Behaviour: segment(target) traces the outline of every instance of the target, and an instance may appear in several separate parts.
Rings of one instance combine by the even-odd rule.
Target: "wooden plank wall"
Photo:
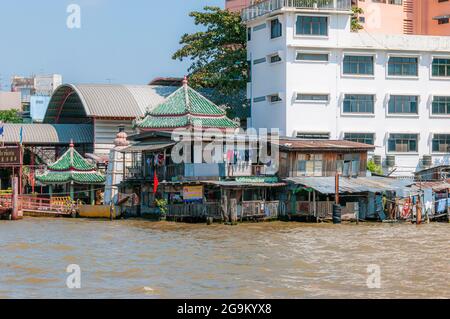
[[[297,177],[298,162],[297,159],[298,154],[323,154],[323,173],[325,177],[335,176],[336,172],[337,165],[336,163],[338,155],[347,154],[359,154],[361,163],[360,164],[360,170],[359,175],[362,177],[366,176],[368,155],[367,156],[367,152],[349,152],[345,153],[339,152],[280,152],[280,177]]]

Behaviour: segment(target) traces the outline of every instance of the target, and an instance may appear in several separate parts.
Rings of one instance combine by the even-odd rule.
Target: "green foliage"
[[[371,172],[379,175],[383,175],[384,174],[383,170],[381,166],[376,164],[375,163],[373,160],[370,160],[367,165],[367,169]]]
[[[352,9],[351,27],[351,31],[356,32],[363,29],[363,27],[359,21],[359,15],[364,13],[363,9],[359,7],[353,6]]]
[[[189,69],[189,81],[191,86],[196,89],[203,88],[211,88],[217,91],[217,96],[236,96],[241,98],[241,91],[245,92],[248,75],[247,54],[246,50],[247,32],[239,14],[220,9],[221,8],[208,6],[204,8],[204,12],[191,12],[189,16],[194,18],[195,25],[199,25],[203,26],[205,30],[192,34],[186,34],[182,36],[180,43],[183,46],[173,55],[173,59],[177,59],[181,61],[186,60],[192,61]]]
[[[162,215],[165,216],[167,214],[168,210],[168,202],[164,199],[156,199],[155,201],[156,207],[158,207]]]
[[[17,110],[12,109],[10,110],[4,110],[0,111],[0,122],[7,123],[22,123],[22,119],[19,114],[19,111]]]

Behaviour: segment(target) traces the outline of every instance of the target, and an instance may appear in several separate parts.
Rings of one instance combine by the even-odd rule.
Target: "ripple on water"
[[[133,220],[109,222],[65,219],[26,219],[16,223],[2,224],[0,232],[0,266],[7,271],[0,279],[0,296],[51,298],[72,298],[81,296],[65,289],[66,267],[70,264],[80,264],[82,272],[83,297],[88,298],[202,298],[408,298],[450,298],[449,250],[450,234],[448,224],[432,224],[423,226],[370,224],[336,226],[327,224],[271,223],[246,224],[233,227],[218,225],[211,226],[153,222]],[[382,288],[378,290],[366,289],[367,267],[370,263],[381,266]]]

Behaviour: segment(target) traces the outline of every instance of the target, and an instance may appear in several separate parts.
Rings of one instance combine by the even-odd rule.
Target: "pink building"
[[[418,21],[416,24],[416,34],[437,35],[443,35],[450,36],[450,1],[444,0],[416,0],[417,12],[419,13],[417,17]]]
[[[238,12],[244,8],[250,6],[252,2],[252,0],[226,0],[225,5],[226,9],[230,10],[231,11]]]
[[[366,31],[374,33],[399,34],[438,35],[446,35],[450,36],[450,25],[449,21],[450,15],[450,1],[434,0],[353,0],[353,4],[362,8],[365,12],[359,18]]]
[[[361,23],[366,31],[373,33],[396,34],[438,35],[450,36],[450,0],[352,0],[353,5],[359,6],[365,11],[359,18]],[[226,0],[225,5],[227,9],[237,12],[257,1],[258,0]],[[260,0],[264,2],[269,0]]]

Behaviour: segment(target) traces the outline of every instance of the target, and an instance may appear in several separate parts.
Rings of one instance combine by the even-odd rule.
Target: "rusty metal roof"
[[[279,142],[280,149],[288,150],[305,150],[309,151],[316,150],[320,151],[331,150],[336,150],[343,151],[347,150],[351,151],[358,150],[362,150],[366,151],[375,149],[375,146],[366,144],[343,140],[306,140],[291,138],[281,138]]]
[[[411,188],[416,191],[426,189],[433,189],[433,191],[438,192],[444,191],[446,190],[450,190],[450,179],[447,180],[430,182],[416,182]]]
[[[411,180],[403,180],[391,178],[379,177],[371,176],[373,177],[368,177],[349,178],[341,177],[340,180],[340,185],[339,189],[340,193],[363,193],[367,192],[376,193],[381,193],[387,191],[394,191],[402,193],[409,192],[406,188],[415,183]],[[290,183],[307,187],[312,188],[323,194],[335,194],[335,177],[293,177],[285,179]]]

